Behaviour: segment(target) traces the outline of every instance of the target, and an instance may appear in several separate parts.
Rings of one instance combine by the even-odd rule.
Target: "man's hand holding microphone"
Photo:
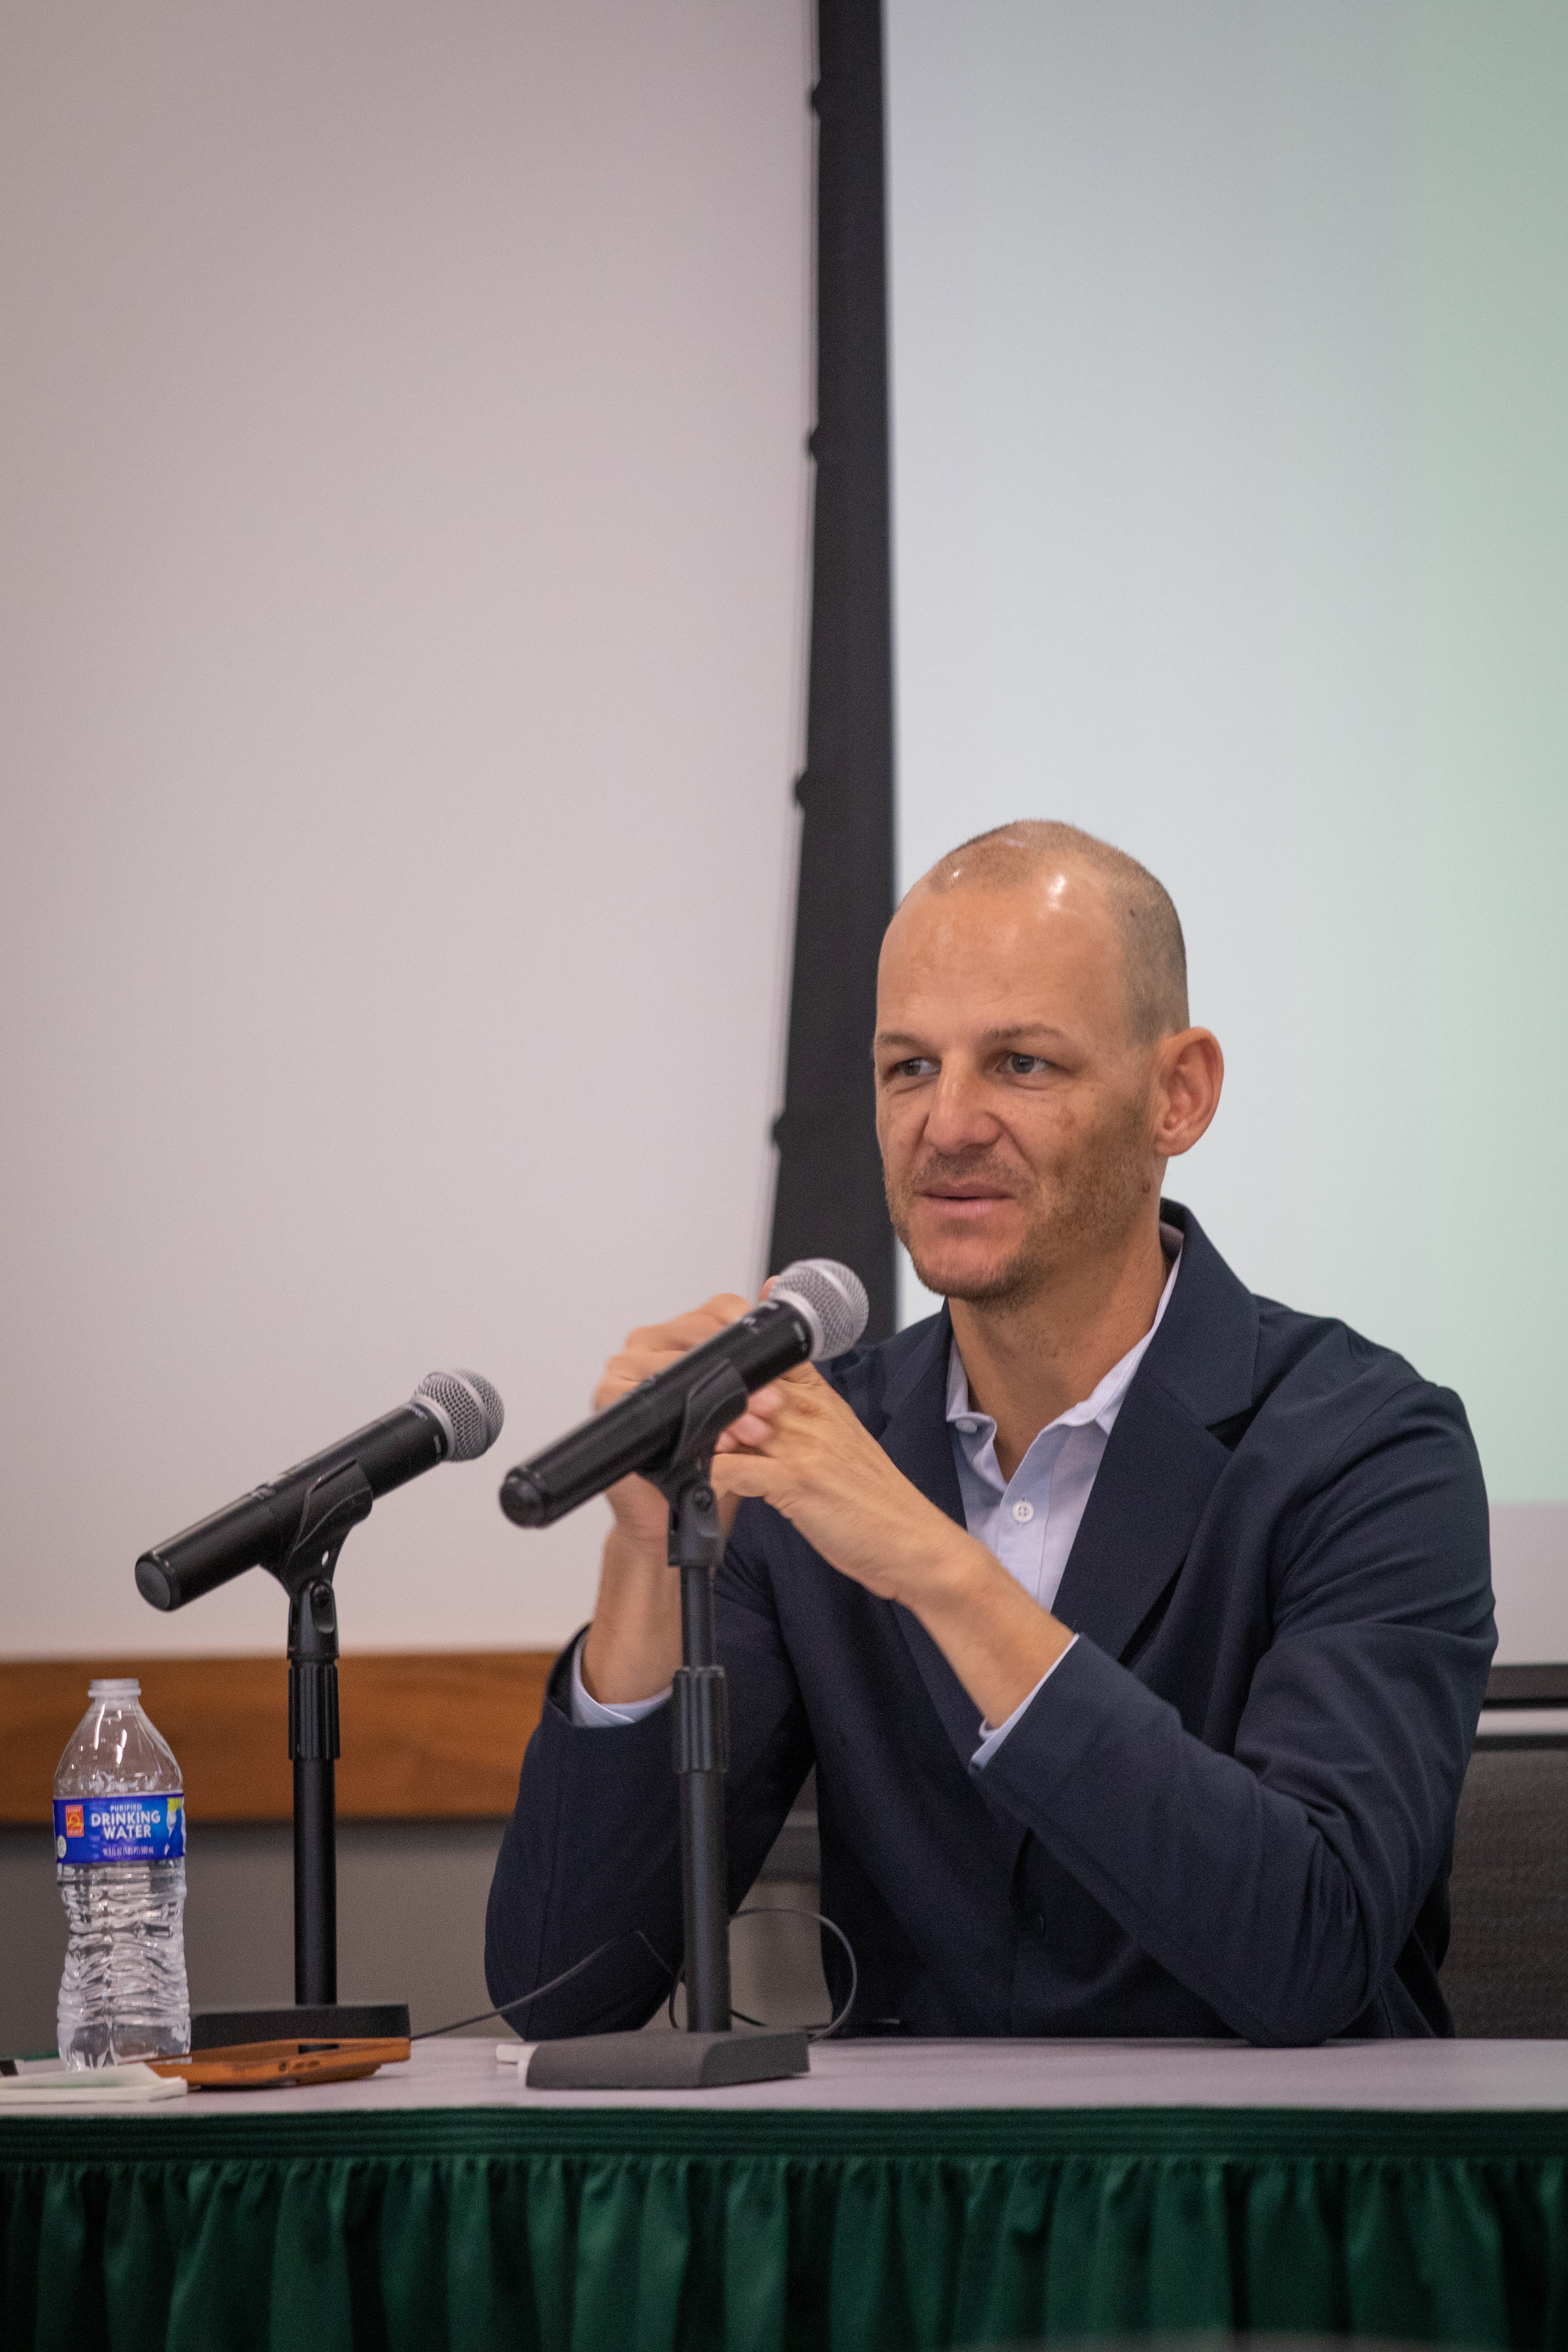
[[[623,1477],[605,1490],[615,1522],[605,1547],[596,1607],[579,1660],[584,1686],[593,1697],[613,1706],[654,1696],[667,1688],[682,1659],[679,1582],[666,1562],[668,1504],[658,1486],[641,1475]],[[719,1294],[702,1306],[667,1323],[635,1329],[606,1366],[593,1397],[596,1413],[605,1411],[750,1313],[752,1304],[734,1294]],[[741,1498],[736,1495],[721,1500],[720,1521],[727,1538]],[[722,1493],[716,1473],[718,1449],[735,1442],[728,1430],[717,1441],[714,1485]],[[763,1390],[752,1397],[744,1421],[751,1421]]]
[[[758,1497],[779,1510],[830,1564],[879,1598],[904,1604],[923,1622],[988,1722],[1003,1723],[1071,1643],[1070,1631],[1032,1601],[990,1552],[909,1482],[810,1360],[841,1354],[865,1326],[865,1294],[852,1274],[826,1261],[805,1261],[769,1283],[760,1307],[726,1293],[668,1322],[637,1329],[607,1365],[595,1393],[596,1419],[509,1475],[502,1505],[524,1524],[542,1524],[593,1493],[606,1492],[616,1519],[604,1553],[598,1601],[578,1664],[586,1691],[611,1706],[662,1694],[681,1661],[680,1589],[666,1560],[668,1505],[656,1484],[629,1467],[640,1446],[644,1466],[658,1471],[659,1431],[671,1446],[683,1397],[708,1361],[739,1370],[750,1393],[714,1442],[711,1477],[727,1536],[741,1498]],[[786,1338],[786,1309],[805,1328]]]

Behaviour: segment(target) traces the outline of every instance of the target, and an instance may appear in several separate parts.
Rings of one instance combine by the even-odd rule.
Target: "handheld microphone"
[[[458,1371],[430,1373],[406,1403],[143,1554],[135,1566],[136,1583],[144,1599],[163,1612],[180,1608],[253,1567],[273,1567],[287,1559],[302,1522],[310,1491],[326,1478],[357,1466],[374,1497],[387,1493],[444,1460],[468,1461],[485,1453],[500,1433],[505,1412],[494,1386],[475,1372]]]
[[[768,1300],[508,1475],[499,1493],[503,1512],[521,1527],[547,1527],[630,1473],[656,1473],[672,1459],[693,1409],[702,1414],[708,1443],[743,1411],[746,1396],[802,1362],[836,1357],[856,1342],[868,1319],[868,1303],[863,1285],[850,1269],[826,1258],[795,1262],[777,1277]],[[704,1407],[704,1392],[719,1400],[717,1419]]]

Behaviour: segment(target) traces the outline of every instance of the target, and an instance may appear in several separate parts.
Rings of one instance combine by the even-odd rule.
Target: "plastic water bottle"
[[[63,1753],[54,1781],[54,1830],[58,1880],[68,1922],[68,1942],[57,2010],[61,2060],[81,2068],[186,2053],[190,2044],[190,2014],[183,1936],[185,1866],[184,1806],[179,1765],[142,1710],[136,1679],[108,1679],[90,1682],[89,1709]]]

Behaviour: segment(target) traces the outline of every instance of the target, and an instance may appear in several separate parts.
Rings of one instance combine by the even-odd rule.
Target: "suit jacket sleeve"
[[[1352,2025],[1386,1984],[1427,1890],[1447,1866],[1456,1809],[1493,1647],[1485,1488],[1461,1407],[1449,1393],[1413,1382],[1357,1427],[1273,1524],[1266,1591],[1271,1613],[1231,1752],[1222,1752],[1192,1722],[1086,1637],[1077,1643],[986,1767],[984,1783],[1142,1947],[1241,2034],[1259,2042],[1316,2042]]]
[[[510,2012],[513,2028],[530,2039],[641,2026],[664,1999],[683,1948],[678,1801],[668,1705],[628,1726],[579,1728],[570,1720],[570,1643],[552,1669],[541,1722],[525,1752],[518,1799],[500,1851],[487,1912],[486,1973],[492,2001],[511,2003],[607,1945],[611,1948],[559,1991]],[[737,1907],[760,1869],[813,1759],[799,1690],[781,1640],[769,1583],[747,1540],[761,1507],[747,1505],[740,1514],[716,1583],[716,1633],[730,1687],[731,1768],[725,1785],[731,1909]]]

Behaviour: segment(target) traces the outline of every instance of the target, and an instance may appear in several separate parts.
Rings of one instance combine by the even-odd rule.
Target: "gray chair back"
[[[1568,1667],[1495,1668],[1458,1815],[1451,1892],[1453,1931],[1440,1979],[1460,2037],[1568,2038]]]

